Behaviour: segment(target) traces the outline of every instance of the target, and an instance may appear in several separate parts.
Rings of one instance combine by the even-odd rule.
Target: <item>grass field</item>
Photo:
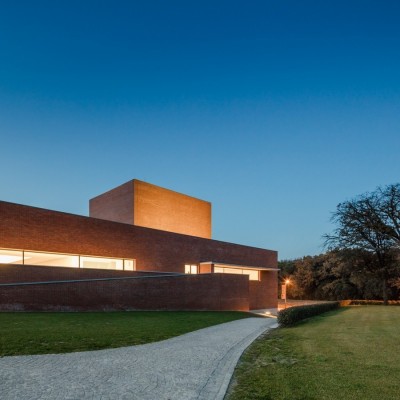
[[[251,316],[253,315],[241,312],[109,312],[75,313],[0,313],[0,356],[28,354],[60,353],[78,351],[93,350],[141,344],[158,341],[210,326]]]
[[[370,306],[361,307],[347,307],[318,316],[291,328],[278,329],[256,341],[244,354],[236,370],[229,392],[228,400],[339,400],[400,400],[400,307]]]

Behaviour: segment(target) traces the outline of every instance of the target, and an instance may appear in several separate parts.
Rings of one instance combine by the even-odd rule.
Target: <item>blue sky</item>
[[[280,259],[299,257],[323,251],[321,236],[333,229],[328,219],[338,203],[381,185],[398,182],[400,175],[400,1],[276,1],[89,1],[0,1],[0,200],[88,215],[88,199],[130,179],[136,178],[213,202],[213,235],[216,239],[278,250]]]

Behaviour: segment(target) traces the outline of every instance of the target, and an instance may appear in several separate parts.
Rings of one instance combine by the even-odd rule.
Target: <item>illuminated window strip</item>
[[[249,276],[249,280],[257,281],[261,280],[259,278],[259,271],[257,270],[252,270],[248,269],[223,267],[215,266],[214,269],[214,273],[225,273],[234,274],[247,275]]]
[[[45,266],[63,267],[82,268],[93,268],[113,270],[119,270],[132,271],[136,270],[136,260],[132,259],[120,259],[107,257],[89,256],[60,253],[50,253],[35,251],[30,251],[10,249],[0,249],[0,264],[15,264]],[[115,263],[115,268],[104,268],[104,264],[110,264]],[[40,257],[41,255],[43,259],[39,262],[34,260],[35,257]],[[92,267],[85,267],[84,264],[92,263]],[[56,260],[59,260],[57,265]],[[28,263],[25,262],[29,259]]]

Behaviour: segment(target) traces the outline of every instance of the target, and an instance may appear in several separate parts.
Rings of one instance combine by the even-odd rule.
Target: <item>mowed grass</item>
[[[236,370],[227,399],[232,400],[339,400],[389,400],[400,399],[400,307],[376,306],[364,306],[343,308],[308,320],[292,328],[278,329],[260,338],[245,352]]]
[[[252,314],[241,312],[142,312],[96,312],[74,313],[0,313],[0,356],[32,354],[59,353],[102,349],[141,344],[163,340],[189,332],[214,325],[248,317]]]

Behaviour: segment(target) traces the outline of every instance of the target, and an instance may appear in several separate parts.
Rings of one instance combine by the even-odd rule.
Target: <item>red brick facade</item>
[[[89,205],[91,217],[156,229],[171,232],[211,239],[211,203],[151,184],[134,179],[90,200]]]
[[[28,285],[0,286],[0,309],[9,311],[22,310],[52,311],[56,310],[75,311],[98,310],[233,310],[249,311],[249,302],[247,277],[242,275],[216,274],[183,275],[165,276],[154,274],[150,279],[131,272],[120,272],[118,279],[60,282],[46,283],[39,283]],[[37,267],[8,265],[1,268],[7,270],[8,274],[16,277],[21,283],[25,277],[36,280],[35,274],[39,275],[43,280],[48,277],[47,273],[52,274],[59,274],[60,278],[67,276],[72,280],[75,274],[79,280],[87,274],[80,270],[58,267]],[[121,278],[122,275],[130,275],[125,279]],[[139,276],[133,279],[134,274]]]
[[[76,280],[112,278],[125,278],[147,276],[162,276],[167,273],[140,271],[125,271],[107,270],[76,268],[58,267],[38,266],[24,265],[6,264],[4,265],[0,265],[0,284],[37,282],[62,281]]]
[[[273,269],[277,267],[277,253],[273,251],[147,228],[31,207],[4,202],[0,202],[0,248],[17,249],[119,258],[136,259],[136,270],[184,273],[184,264],[197,264],[207,261],[216,261],[222,263],[254,266]],[[219,302],[224,305],[224,309],[246,309],[245,302],[236,300],[246,292],[248,307],[252,309],[277,307],[277,271],[262,271],[260,281],[239,280],[220,278],[220,274],[189,276],[178,278],[166,278],[165,282],[188,282],[185,287],[190,287],[192,281],[197,283],[200,296],[212,297],[213,279],[220,282],[220,291],[226,296]],[[79,272],[81,277],[95,273],[100,277],[114,277],[122,272],[97,270],[91,271]],[[92,287],[116,288],[117,282],[122,285],[121,281],[114,281],[108,284],[97,284]],[[21,296],[20,289],[6,289],[1,286],[0,291],[14,292]],[[164,285],[161,277],[156,283],[143,284],[147,288],[151,285]],[[138,290],[133,280],[125,284],[124,288],[133,287]],[[53,274],[60,274],[60,280],[64,273],[60,267],[56,272],[49,272],[49,276]],[[11,281],[0,273],[0,284]],[[229,284],[234,285],[228,290],[221,287]],[[175,303],[165,297],[166,305]],[[183,294],[184,287],[173,292]],[[118,296],[112,288],[109,296]],[[49,293],[50,289],[47,285],[43,292]],[[206,286],[210,285],[210,291],[207,296]],[[159,289],[155,288],[149,291],[154,294]],[[186,304],[200,304],[189,300]],[[5,267],[0,264],[0,272]],[[182,299],[182,308],[186,300]],[[161,305],[154,299],[154,304]]]

